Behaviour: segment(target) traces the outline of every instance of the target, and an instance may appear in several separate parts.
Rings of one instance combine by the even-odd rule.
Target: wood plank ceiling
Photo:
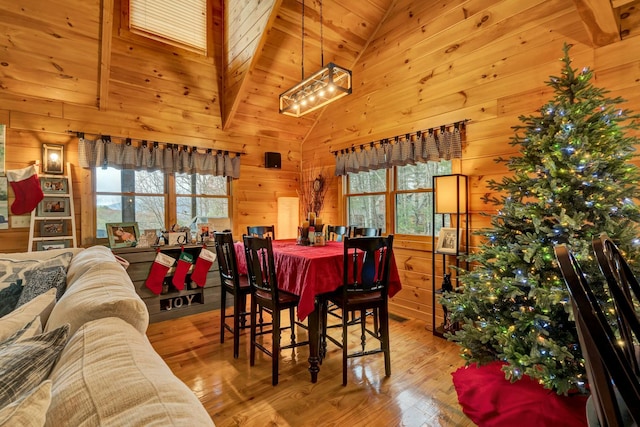
[[[306,140],[323,115],[323,108],[301,118],[279,115],[277,96],[301,80],[302,58],[302,0],[210,0],[210,54],[206,57],[192,52],[164,47],[157,42],[134,37],[126,31],[128,0],[55,0],[35,2],[0,0],[0,26],[3,30],[3,41],[0,45],[0,100],[5,110],[12,110],[11,127],[18,129],[34,129],[57,133],[79,129],[98,134],[106,129],[118,135],[152,139],[159,136],[196,146],[208,140],[217,148],[235,150],[247,135],[262,138],[270,144],[300,144]],[[356,72],[364,52],[371,58],[387,36],[377,32],[386,19],[398,20],[398,26],[410,21],[411,11],[424,8],[422,0],[404,1],[401,11],[398,0],[323,1],[323,23],[321,35],[320,0],[305,0],[304,73],[306,77],[321,68],[321,37],[325,64],[331,61]],[[636,34],[640,27],[640,0],[572,0],[594,47],[605,45]],[[464,12],[481,8],[483,0],[445,0],[441,7],[457,7]],[[394,74],[380,65],[381,75]]]
[[[223,77],[224,84],[222,101],[223,129],[282,139],[304,141],[322,114],[322,109],[299,118],[278,115],[278,95],[301,80],[302,0],[276,0],[250,1],[225,0],[225,33]],[[364,51],[376,38],[377,29],[396,4],[396,0],[371,0],[351,1],[323,0],[323,43],[324,63],[333,62],[353,70]],[[637,31],[640,24],[640,0],[573,0],[594,48],[615,42]],[[305,0],[304,55],[304,77],[321,68],[320,0]],[[404,13],[412,14],[408,7]]]

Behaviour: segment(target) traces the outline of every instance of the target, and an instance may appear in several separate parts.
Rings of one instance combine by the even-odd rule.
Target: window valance
[[[382,140],[378,143],[372,142],[368,146],[362,145],[358,148],[345,149],[334,152],[336,159],[335,176],[341,176],[350,173],[390,168],[394,166],[400,166],[422,162],[446,160],[461,158],[462,150],[462,142],[461,131],[464,127],[464,122],[458,122],[449,127],[443,126],[423,132],[419,131],[415,134],[415,139],[412,134],[407,134],[403,137],[397,136],[391,141],[387,139]]]
[[[81,135],[78,139],[78,156],[80,166],[84,168],[105,167],[112,167],[118,169],[128,169],[154,171],[161,171],[166,174],[173,173],[196,173],[206,175],[224,176],[233,179],[238,179],[240,175],[240,153],[231,153],[224,151],[209,149],[202,149],[174,144],[166,144],[162,146],[157,142],[141,141],[136,147],[128,137],[121,143],[114,143],[109,136],[102,136],[95,140],[88,139]]]

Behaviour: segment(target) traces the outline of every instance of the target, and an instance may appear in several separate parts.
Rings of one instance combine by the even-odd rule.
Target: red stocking
[[[195,263],[194,271],[192,273],[191,278],[198,286],[203,287],[205,286],[208,271],[216,258],[216,254],[203,247]]]
[[[6,174],[15,195],[15,199],[11,206],[11,212],[16,215],[20,215],[31,212],[44,197],[36,171],[35,166],[32,165],[25,168],[17,170],[7,170]]]
[[[174,263],[175,259],[165,254],[158,252],[152,265],[148,276],[145,282],[145,284],[151,291],[157,295],[161,293],[165,276],[169,269]]]
[[[172,281],[173,285],[179,290],[183,290],[184,288],[187,273],[189,269],[193,263],[193,256],[183,250],[180,255]]]

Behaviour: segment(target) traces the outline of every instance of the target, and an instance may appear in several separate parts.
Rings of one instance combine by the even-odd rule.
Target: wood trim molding
[[[97,106],[102,111],[106,111],[108,102],[109,85],[111,62],[111,46],[113,30],[114,0],[103,0],[102,4],[100,36],[101,40],[100,49],[100,62],[98,95]]]

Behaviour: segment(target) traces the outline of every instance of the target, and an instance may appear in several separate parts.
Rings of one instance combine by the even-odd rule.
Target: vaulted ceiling
[[[179,140],[186,144],[237,148],[247,134],[279,143],[298,144],[306,140],[329,106],[299,118],[280,115],[278,111],[278,95],[300,81],[302,76],[302,0],[211,0],[211,54],[206,56],[170,47],[129,33],[126,28],[128,0],[0,0],[0,26],[3,36],[0,45],[0,109],[11,111],[11,127],[61,133],[72,130],[127,136],[142,139]],[[321,50],[324,64],[332,62],[354,70],[354,76],[375,61],[377,49],[387,43],[385,29],[407,24],[424,26],[423,31],[432,31],[441,13],[454,11],[457,20],[486,9],[486,0],[445,0],[441,2],[418,0],[366,0],[350,1],[324,0],[322,6],[323,26],[320,25],[320,0],[305,0],[304,41],[304,73],[306,77],[321,68]],[[593,47],[606,45],[637,34],[640,27],[640,0],[572,0]],[[415,11],[430,17],[428,22],[411,19]]]
[[[362,0],[356,1],[306,0],[304,11],[304,57],[302,53],[302,0],[277,0],[249,1],[225,0],[224,15],[225,36],[222,71],[224,84],[222,102],[223,125],[225,129],[241,131],[254,128],[258,134],[304,140],[316,121],[322,114],[322,109],[297,119],[278,115],[278,95],[301,80],[301,62],[304,58],[304,77],[321,68],[321,39],[324,63],[333,62],[350,69],[356,68],[359,58],[372,42],[380,36],[377,32],[383,21],[396,6],[397,0]],[[584,23],[594,47],[614,43],[636,31],[640,25],[640,0],[574,0],[576,9]],[[321,2],[323,23],[321,34],[320,9]],[[401,13],[412,14],[408,8]]]

